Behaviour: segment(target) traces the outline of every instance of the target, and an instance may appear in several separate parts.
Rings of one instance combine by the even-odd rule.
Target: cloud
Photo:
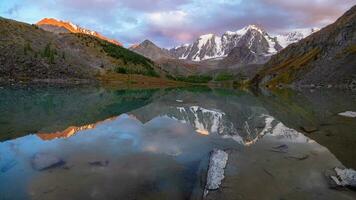
[[[324,26],[334,21],[344,12],[348,9],[355,4],[355,0],[300,0],[296,1],[274,0],[264,0],[264,2],[272,6],[276,9],[285,10],[283,11],[288,12],[296,19],[295,21],[300,24],[306,26]]]
[[[126,44],[136,43],[148,38],[161,46],[168,47],[192,41],[200,35],[208,33],[221,34],[228,30],[234,31],[250,24],[257,24],[272,32],[293,28],[316,27],[321,27],[333,22],[348,9],[355,4],[355,0],[300,0],[296,1],[288,0],[49,0],[0,0],[0,13],[4,13],[5,17],[12,18],[30,23],[34,23],[44,17],[54,17],[64,20],[68,20],[87,28],[92,29],[119,40]]]
[[[186,22],[188,14],[186,12],[179,10],[176,11],[160,12],[149,13],[148,16],[147,14],[149,21],[150,24],[158,27],[165,28],[180,26],[184,24]]]

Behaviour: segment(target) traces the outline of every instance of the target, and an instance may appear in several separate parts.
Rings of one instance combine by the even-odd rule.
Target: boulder
[[[345,169],[335,168],[336,175],[334,176],[330,176],[332,180],[337,184],[335,185],[346,187],[351,187],[356,188],[356,171],[352,169]]]
[[[31,161],[32,167],[36,170],[40,171],[48,169],[57,167],[65,164],[65,162],[60,158],[54,155],[47,153],[36,153],[33,157]]]
[[[224,169],[226,166],[228,158],[228,154],[225,151],[217,149],[214,149],[211,154],[210,158],[209,167],[207,175],[207,181],[205,189],[208,190],[214,190],[218,189],[221,183],[224,178]]]
[[[338,114],[338,115],[346,117],[355,118],[356,118],[356,112],[350,111],[347,111],[343,112]]]

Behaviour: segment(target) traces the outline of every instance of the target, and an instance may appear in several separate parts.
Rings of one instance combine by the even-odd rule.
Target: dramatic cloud
[[[334,21],[352,6],[356,4],[356,0],[300,0],[296,1],[288,0],[49,0],[0,0],[0,15],[6,17],[30,23],[35,23],[43,17],[54,17],[59,19],[68,20],[87,28],[99,31],[108,36],[119,40],[128,45],[149,39],[162,46],[168,47],[193,41],[198,35],[209,33],[221,34],[228,30],[237,30],[249,24],[258,24],[270,32],[279,32],[287,29],[309,27],[322,27]]]

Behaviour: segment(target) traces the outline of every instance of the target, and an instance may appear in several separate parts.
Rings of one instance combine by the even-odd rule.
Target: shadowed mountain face
[[[334,23],[313,34],[297,43],[290,45],[279,53],[271,58],[262,71],[257,74],[253,81],[256,84],[261,84],[271,87],[275,87],[283,84],[288,85],[293,84],[299,86],[315,85],[332,87],[330,86],[355,87],[356,83],[356,49],[356,6],[354,6],[342,16]]]
[[[135,45],[129,48],[131,50],[155,61],[163,59],[172,59],[175,57],[171,56],[171,55],[168,50],[161,48],[160,48],[157,46],[152,42],[148,40],[146,40],[144,41],[138,45]]]
[[[122,46],[122,44],[114,39],[110,39],[106,37],[95,31],[89,30],[81,27],[70,22],[63,21],[51,18],[45,18],[36,23],[36,25],[37,25],[44,30],[51,32],[58,33],[78,33],[90,35],[106,41],[114,44],[120,46]]]
[[[219,64],[220,67],[226,67],[241,66],[245,66],[251,64],[264,64],[271,57],[261,54],[257,54],[250,51],[247,46],[243,46],[241,47],[236,47],[232,49],[228,56],[223,59]]]

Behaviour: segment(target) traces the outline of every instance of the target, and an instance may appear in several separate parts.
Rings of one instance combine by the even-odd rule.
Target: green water
[[[346,111],[356,111],[356,94],[352,92],[328,90],[299,92],[287,90],[272,93],[267,91],[255,92],[228,89],[194,88],[161,89],[143,90],[124,90],[91,86],[71,87],[29,86],[14,86],[0,88],[0,199],[201,199],[204,187],[204,183],[210,152],[215,148],[227,150],[230,156],[221,192],[212,191],[208,199],[245,199],[246,195],[253,199],[262,199],[255,191],[261,181],[271,181],[271,188],[263,186],[266,199],[286,198],[297,199],[351,199],[355,197],[355,193],[351,191],[338,191],[329,189],[324,172],[338,166],[356,168],[356,118],[343,117],[337,114]],[[39,153],[47,153],[65,160],[65,165],[38,172],[33,166],[33,156]],[[282,154],[271,151],[272,146],[284,144],[289,145],[289,153]],[[70,126],[85,127],[80,130],[62,132]],[[307,160],[299,161],[291,159],[301,155],[306,156]]]

